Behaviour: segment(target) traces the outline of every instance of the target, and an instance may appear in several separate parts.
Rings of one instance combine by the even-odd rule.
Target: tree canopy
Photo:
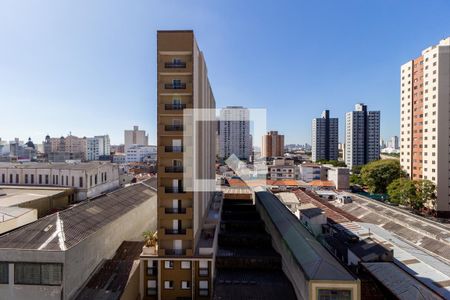
[[[410,207],[414,209],[419,210],[424,207],[424,204],[429,200],[435,200],[435,185],[431,181],[427,180],[415,180],[413,181],[407,178],[398,178],[389,185],[387,189],[389,196],[390,202],[399,204]]]
[[[369,193],[386,193],[388,185],[392,183],[395,180],[401,178],[405,176],[404,172],[401,170],[399,160],[393,160],[389,159],[387,160],[379,160],[371,162],[362,167],[361,172],[361,176],[362,182],[367,186]]]

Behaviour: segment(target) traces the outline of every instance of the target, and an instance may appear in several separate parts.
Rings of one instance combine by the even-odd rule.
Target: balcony
[[[161,256],[175,256],[179,255],[192,256],[193,254],[193,253],[192,249],[159,249],[158,255]]]
[[[182,90],[186,89],[186,83],[172,84],[174,83],[166,83],[165,85],[164,83],[164,88],[167,89],[178,90]]]
[[[168,173],[183,173],[184,170],[183,166],[171,166],[169,167],[165,167],[165,172]]]
[[[183,150],[183,146],[165,146],[165,152],[174,153],[182,153],[184,149]]]
[[[165,110],[182,110],[186,108],[186,104],[165,104]]]
[[[208,296],[209,294],[209,293],[208,289],[199,289],[199,296]]]
[[[187,229],[165,229],[165,234],[168,235],[185,235],[187,231],[185,230]]]
[[[158,271],[157,267],[150,267],[148,268],[147,269],[147,276],[157,276],[158,272]]]
[[[165,131],[183,131],[183,125],[165,125]]]
[[[165,187],[165,193],[172,194],[181,193],[185,193],[185,192],[182,187]]]
[[[191,213],[193,212],[192,207],[182,208],[170,208],[160,207],[158,212],[160,216],[172,218],[177,219],[192,219],[193,214]]]
[[[207,276],[209,275],[209,271],[208,268],[199,268],[199,276]]]
[[[161,229],[157,232],[162,234],[158,237],[161,240],[177,240],[175,239],[184,240],[188,240],[193,238],[193,229],[191,228],[180,229],[164,228],[159,228]]]
[[[185,66],[187,66],[185,62],[166,62],[164,65],[165,68],[168,69],[182,69],[187,67]]]
[[[185,214],[186,212],[186,208],[165,208],[165,213],[168,214]]]

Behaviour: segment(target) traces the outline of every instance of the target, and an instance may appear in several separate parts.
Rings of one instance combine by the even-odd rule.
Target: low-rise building
[[[335,188],[339,190],[349,190],[350,188],[350,169],[345,167],[327,167],[327,176],[328,180],[334,182]]]
[[[320,235],[323,231],[322,229],[322,225],[327,224],[327,219],[326,215],[322,209],[315,207],[311,207],[309,206],[305,208],[301,207],[300,208],[300,218],[299,218],[302,224],[316,236]]]
[[[87,163],[0,163],[0,184],[7,185],[44,186],[50,186],[71,187],[75,189],[75,201],[80,201],[97,196],[103,193],[111,191],[119,187],[119,175],[118,166],[108,162],[90,162]]]
[[[128,147],[126,151],[126,163],[135,162],[142,162],[150,160],[156,161],[156,158],[157,150],[156,146],[131,145],[133,146]]]
[[[292,159],[278,157],[273,159],[272,165],[269,165],[268,168],[269,179],[275,180],[284,179],[298,179],[299,175],[299,167],[294,164],[294,160]]]
[[[65,300],[74,298],[79,290],[90,277],[92,273],[103,261],[112,257],[124,240],[133,240],[140,239],[143,231],[156,229],[156,220],[157,201],[156,190],[152,187],[155,183],[153,178],[153,183],[149,181],[130,186],[99,197],[92,201],[81,203],[69,209],[47,216],[27,225],[0,236],[0,294],[3,299]]]
[[[310,182],[314,180],[325,180],[326,178],[326,170],[322,165],[309,163],[305,163],[300,165],[300,180],[301,180],[305,182]]]

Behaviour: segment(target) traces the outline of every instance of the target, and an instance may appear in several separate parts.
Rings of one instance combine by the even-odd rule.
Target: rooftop
[[[303,271],[306,278],[310,280],[319,280],[354,281],[355,279],[309,232],[289,210],[271,192],[257,192],[256,196],[258,200],[265,209],[271,220],[289,249],[293,257]]]
[[[97,161],[91,161],[93,162],[77,163],[43,163],[31,162],[17,163],[13,163],[5,162],[7,163],[0,162],[0,168],[17,169],[56,169],[77,170],[84,170],[84,171],[98,168],[100,166],[108,164],[112,164],[110,162],[102,161],[103,162]]]
[[[311,219],[312,218],[322,215],[324,213],[322,209],[316,207],[314,208],[300,208],[300,213]]]
[[[7,207],[16,206],[35,200],[63,195],[67,192],[72,190],[72,188],[52,187],[25,186],[24,186],[0,186],[1,193],[0,194],[0,207]]]
[[[146,181],[123,188],[101,196],[91,201],[81,203],[63,211],[49,215],[25,226],[0,236],[0,249],[19,249],[52,251],[64,251],[76,245],[80,242],[106,225],[140,205],[156,194],[156,190],[150,187],[155,179],[151,179]]]

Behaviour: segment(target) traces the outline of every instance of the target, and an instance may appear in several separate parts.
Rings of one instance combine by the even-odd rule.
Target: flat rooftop
[[[0,236],[0,249],[19,249],[49,251],[64,251],[76,245],[80,242],[106,225],[135,208],[139,206],[150,198],[156,195],[156,190],[150,186],[155,179],[151,179],[112,192],[101,196],[91,201],[81,203],[62,211],[47,216],[27,225]]]
[[[49,198],[58,196],[63,195],[68,192],[73,190],[72,188],[52,187],[25,186],[24,186],[0,186],[0,207],[8,207],[21,205],[21,204],[37,200],[44,198]]]
[[[276,196],[269,192],[257,192],[256,197],[261,204],[265,209],[271,220],[289,249],[293,257],[299,265],[308,280],[356,281],[356,279],[314,238],[311,234],[280,200]]]
[[[110,164],[110,162],[102,161],[91,161],[93,162],[73,163],[44,163],[32,162],[18,163],[0,162],[0,169],[6,168],[11,169],[55,169],[78,170],[88,170],[95,169],[103,165]]]
[[[34,210],[34,209],[15,207],[0,207],[0,223],[8,221],[17,218],[30,212]]]

